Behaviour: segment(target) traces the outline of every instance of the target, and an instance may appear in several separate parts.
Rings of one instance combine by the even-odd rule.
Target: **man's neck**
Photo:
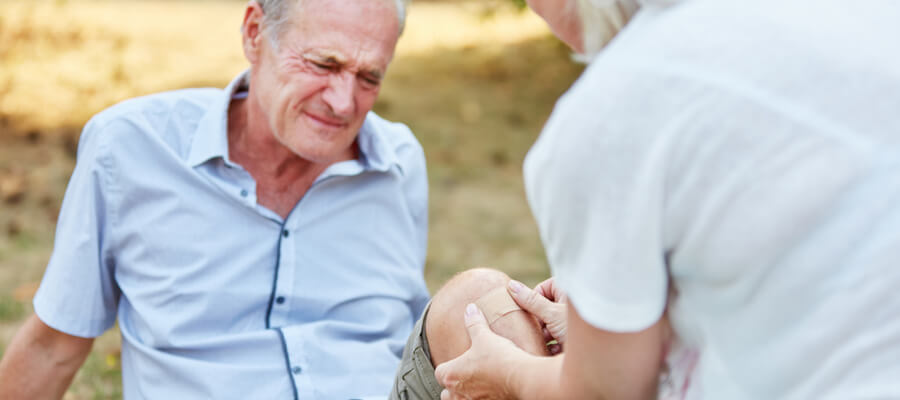
[[[251,98],[232,100],[228,113],[228,130],[229,158],[247,170],[257,183],[257,202],[285,218],[305,194],[315,180],[330,164],[316,163],[302,158],[283,145],[275,138],[262,114],[251,112]]]
[[[229,112],[228,133],[229,155],[231,159],[244,167],[265,175],[265,179],[275,179],[293,171],[294,174],[304,171],[324,170],[324,168],[317,168],[316,163],[311,162],[296,155],[276,139],[268,126],[268,121],[262,120],[261,115],[249,112],[249,99],[232,100]]]

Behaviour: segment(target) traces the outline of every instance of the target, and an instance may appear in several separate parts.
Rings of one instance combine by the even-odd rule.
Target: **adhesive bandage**
[[[498,319],[512,312],[522,310],[509,294],[505,287],[499,287],[490,291],[474,302],[485,316],[489,324],[493,324]]]

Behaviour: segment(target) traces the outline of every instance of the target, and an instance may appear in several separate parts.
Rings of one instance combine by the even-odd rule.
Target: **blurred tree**
[[[523,9],[527,6],[525,0],[509,0],[513,2],[518,8]]]

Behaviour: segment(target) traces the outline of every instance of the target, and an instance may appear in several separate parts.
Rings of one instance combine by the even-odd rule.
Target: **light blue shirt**
[[[86,125],[79,144],[78,161],[67,190],[59,218],[54,251],[33,306],[40,319],[53,328],[79,337],[97,337],[118,321],[122,336],[123,391],[125,399],[346,399],[388,395],[405,341],[429,298],[423,277],[427,224],[427,187],[425,161],[421,147],[405,125],[388,122],[370,112],[358,136],[360,159],[336,163],[323,172],[285,220],[257,203],[256,183],[246,170],[228,159],[227,105],[246,79],[245,72],[224,90],[194,89],[169,92],[126,101],[98,114]]]

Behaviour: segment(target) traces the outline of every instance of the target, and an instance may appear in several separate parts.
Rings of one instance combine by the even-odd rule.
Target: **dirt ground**
[[[0,354],[31,310],[30,302],[52,250],[55,222],[68,178],[74,166],[77,140],[82,125],[91,115],[116,102],[139,95],[187,87],[221,87],[247,66],[240,52],[238,30],[244,3],[237,1],[45,1],[23,0],[0,2]],[[549,275],[532,216],[525,201],[521,175],[521,162],[557,99],[579,74],[582,67],[570,61],[568,50],[550,35],[538,17],[497,2],[413,2],[407,28],[375,108],[384,117],[409,124],[425,148],[430,178],[430,230],[426,277],[432,292],[457,271],[476,266],[494,266],[531,285]],[[99,339],[85,367],[79,372],[66,400],[120,398],[119,335],[114,329]]]

